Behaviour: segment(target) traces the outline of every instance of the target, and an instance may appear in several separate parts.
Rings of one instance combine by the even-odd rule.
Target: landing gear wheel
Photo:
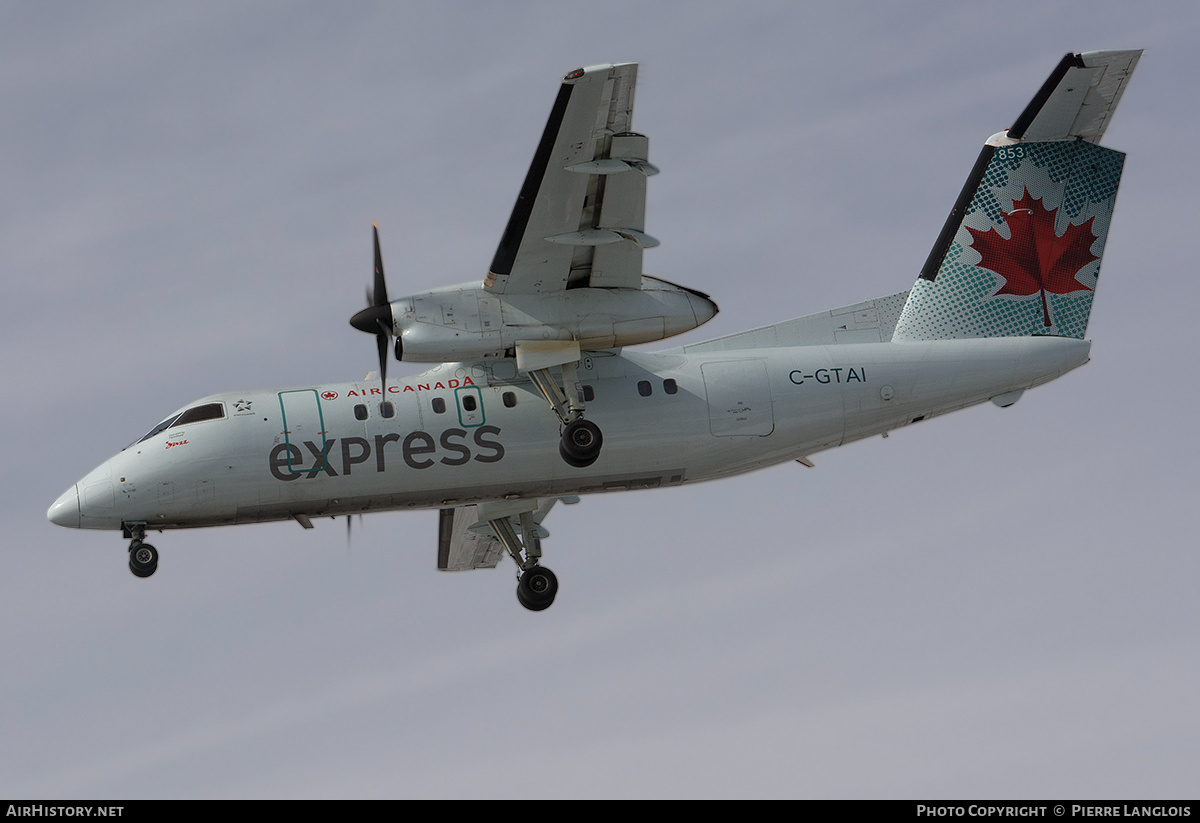
[[[129,552],[129,568],[135,576],[144,578],[152,575],[156,570],[159,557],[157,551],[152,545],[135,541],[131,546]]]
[[[591,465],[598,458],[603,442],[603,438],[599,427],[590,421],[580,418],[565,425],[560,443],[560,454],[568,464],[581,468]]]
[[[533,611],[540,611],[549,607],[554,601],[558,587],[558,583],[554,574],[547,568],[540,566],[533,566],[522,574],[519,580],[517,588],[517,597],[522,606]]]
[[[596,456],[582,460],[574,457],[569,454],[564,444],[560,442],[560,456],[567,464],[577,468],[585,468],[595,462]]]

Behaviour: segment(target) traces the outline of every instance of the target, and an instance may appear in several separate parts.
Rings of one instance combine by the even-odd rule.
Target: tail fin
[[[1088,52],[1066,55],[1015,124],[987,141],[903,309],[893,337],[893,341],[1043,335],[1084,338],[1125,155],[1097,145],[1140,57],[1141,50]]]

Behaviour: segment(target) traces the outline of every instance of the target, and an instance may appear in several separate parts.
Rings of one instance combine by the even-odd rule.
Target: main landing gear
[[[513,511],[512,507],[502,504],[479,504],[481,518],[487,521],[501,545],[518,566],[517,597],[522,606],[532,611],[545,610],[553,603],[558,589],[558,581],[553,572],[539,564],[541,556],[541,537],[548,535],[535,520],[533,511]],[[520,534],[514,524],[514,517],[519,525]]]
[[[125,535],[132,538],[129,547],[129,568],[134,575],[141,578],[149,577],[156,571],[159,557],[158,553],[154,546],[144,542],[145,524],[126,524],[124,527]]]
[[[566,355],[575,358],[569,362],[557,363],[562,369],[563,384],[561,388],[551,374],[548,366],[538,363],[537,367],[524,369],[551,407],[563,426],[560,444],[560,457],[570,465],[579,468],[590,466],[598,457],[604,440],[599,427],[593,422],[583,419],[584,403],[578,380],[576,363],[579,355],[578,344],[574,344],[573,353]],[[534,361],[536,359],[518,346],[518,369],[522,364],[522,360]],[[562,358],[551,355],[550,360]]]

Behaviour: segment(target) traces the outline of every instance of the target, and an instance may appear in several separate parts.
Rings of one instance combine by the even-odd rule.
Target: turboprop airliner
[[[542,562],[543,520],[556,503],[603,491],[652,489],[726,477],[786,461],[808,462],[814,453],[986,401],[1008,407],[1028,391],[1089,361],[1086,330],[1125,155],[1098,145],[1142,52],[1125,50],[1067,54],[1011,127],[988,138],[911,290],[699,343],[653,352],[629,349],[692,330],[716,315],[717,306],[706,294],[643,274],[642,250],[658,245],[644,227],[647,180],[659,171],[648,161],[648,139],[632,129],[636,63],[580,68],[565,75],[495,256],[483,280],[389,300],[377,227],[373,289],[350,324],[376,337],[380,370],[363,381],[217,394],[187,404],[67,489],[47,511],[52,523],[73,528],[122,530],[133,575],[150,577],[160,556],[145,539],[150,531],[288,520],[310,529],[314,518],[413,508],[439,510],[437,567],[449,571],[496,567],[506,556],[516,563],[518,602],[536,612],[552,605],[559,582]],[[389,354],[400,360],[437,364],[419,376],[387,380]]]

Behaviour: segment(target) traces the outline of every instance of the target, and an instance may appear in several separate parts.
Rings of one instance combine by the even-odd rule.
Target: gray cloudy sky
[[[0,2],[1,359],[6,386],[0,642],[0,797],[1196,797],[1200,792],[1196,400],[1196,67],[1200,14],[1193,3],[310,3]],[[120,535],[57,529],[43,515],[58,493],[175,408],[212,391],[354,379],[375,367],[373,341],[347,325],[371,276],[370,222],[377,221],[395,294],[483,276],[563,74],[582,64],[641,61],[635,125],[652,139],[648,229],[663,245],[645,257],[648,271],[714,295],[723,312],[690,341],[909,289],[984,139],[1010,124],[1065,51],[1139,47],[1147,50],[1104,143],[1129,153],[1090,331],[1093,362],[1001,411],[989,404],[815,457],[816,469],[788,465],[704,486],[590,498],[552,514],[545,550],[562,588],[553,609],[533,615],[516,604],[512,568],[450,576],[435,572],[434,513],[375,514],[356,525],[352,546],[339,519],[306,531],[291,523],[155,535],[163,563],[152,581],[132,578]]]

